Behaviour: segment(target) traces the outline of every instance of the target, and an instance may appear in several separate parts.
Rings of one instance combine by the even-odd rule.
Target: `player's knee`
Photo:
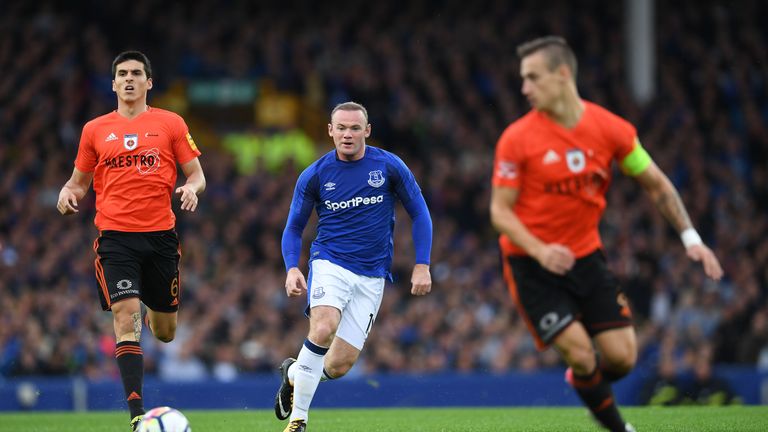
[[[176,328],[174,323],[173,325],[169,325],[163,326],[157,329],[153,329],[153,333],[156,338],[160,341],[164,343],[168,343],[174,340],[175,336]]]
[[[603,362],[603,368],[613,373],[614,374],[623,376],[629,373],[635,366],[637,357],[635,352],[627,350],[620,353],[609,356],[605,356]]]
[[[310,338],[309,338],[312,342],[322,346],[329,346],[332,341],[336,331],[336,326],[332,325],[332,323],[326,322],[319,322],[314,324],[311,330]]]
[[[591,347],[583,346],[572,346],[574,347],[562,348],[560,350],[565,360],[578,374],[586,374],[594,370],[596,361],[595,358],[595,352]]]

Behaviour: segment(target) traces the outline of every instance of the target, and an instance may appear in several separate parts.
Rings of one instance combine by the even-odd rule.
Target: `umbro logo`
[[[332,182],[329,182],[325,184],[324,185],[326,191],[330,191],[335,190],[335,188],[336,184]]]
[[[113,141],[118,139],[116,135],[114,133],[110,133],[106,139],[105,138],[105,142],[108,142]]]
[[[561,159],[559,155],[553,150],[549,149],[551,150],[548,150],[544,157],[543,156],[542,164],[547,165],[559,162]]]

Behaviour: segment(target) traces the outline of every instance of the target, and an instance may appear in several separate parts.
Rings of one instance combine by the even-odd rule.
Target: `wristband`
[[[686,249],[690,247],[695,245],[699,245],[704,244],[700,236],[697,231],[693,228],[686,228],[680,235],[682,242]]]

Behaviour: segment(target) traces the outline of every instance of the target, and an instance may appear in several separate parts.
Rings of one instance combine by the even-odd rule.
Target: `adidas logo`
[[[142,399],[140,395],[139,395],[134,391],[128,396],[127,401],[136,400],[140,400]]]
[[[543,158],[542,163],[545,165],[556,163],[560,161],[561,159],[559,155],[553,150],[549,149]]]
[[[114,133],[110,133],[108,137],[105,140],[105,142],[108,142],[113,141],[118,139],[116,135]]]
[[[175,306],[179,304],[178,298],[174,298],[172,302],[171,301],[170,306]]]

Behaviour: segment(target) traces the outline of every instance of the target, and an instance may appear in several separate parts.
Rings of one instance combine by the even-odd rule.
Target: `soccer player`
[[[631,124],[601,107],[580,98],[576,85],[577,61],[565,39],[549,36],[527,42],[516,48],[521,61],[522,91],[534,109],[507,127],[497,143],[490,210],[492,224],[499,231],[505,277],[512,297],[540,349],[553,345],[568,365],[566,379],[602,426],[611,431],[632,431],[632,427],[623,420],[614,401],[610,383],[626,375],[635,365],[637,354],[636,339],[626,298],[606,265],[597,225],[606,205],[605,194],[611,179],[611,162],[617,161],[623,172],[637,180],[659,210],[679,233],[689,258],[702,263],[707,276],[718,281],[723,273],[715,254],[701,241],[675,188],[642,147]]]
[[[102,309],[112,311],[116,343],[115,353],[131,417],[130,426],[135,431],[144,411],[142,396],[143,378],[143,357],[140,341],[142,325],[140,301],[147,306],[147,322],[153,335],[163,343],[174,340],[181,290],[179,271],[180,250],[171,203],[179,163],[187,182],[174,190],[180,196],[181,210],[196,211],[198,196],[205,188],[205,177],[198,157],[201,153],[196,146],[183,119],[177,114],[147,105],[147,93],[152,87],[152,69],[148,58],[139,51],[127,51],[117,55],[112,64],[112,88],[117,97],[117,110],[89,121],[83,129],[72,176],[60,191],[57,208],[62,215],[78,213],[78,203],[85,195],[92,181],[96,199],[95,224],[100,234],[94,243],[96,276]]]
[[[338,378],[346,374],[357,360],[378,313],[393,254],[394,201],[399,198],[412,220],[412,234],[416,256],[411,278],[411,294],[420,296],[431,292],[431,276],[429,270],[432,233],[431,217],[419,187],[411,172],[399,157],[382,149],[366,145],[365,139],[372,134],[367,112],[362,105],[352,102],[338,104],[332,111],[328,132],[336,147],[307,168],[298,178],[282,240],[282,252],[287,272],[285,287],[288,297],[295,297],[307,292],[308,304],[306,312],[310,321],[309,333],[296,359],[286,359],[280,367],[282,379],[275,401],[275,412],[278,419],[291,418],[284,432],[305,431],[310,403],[320,381]],[[317,235],[310,249],[308,283],[299,267],[302,234],[313,209],[318,213]]]

